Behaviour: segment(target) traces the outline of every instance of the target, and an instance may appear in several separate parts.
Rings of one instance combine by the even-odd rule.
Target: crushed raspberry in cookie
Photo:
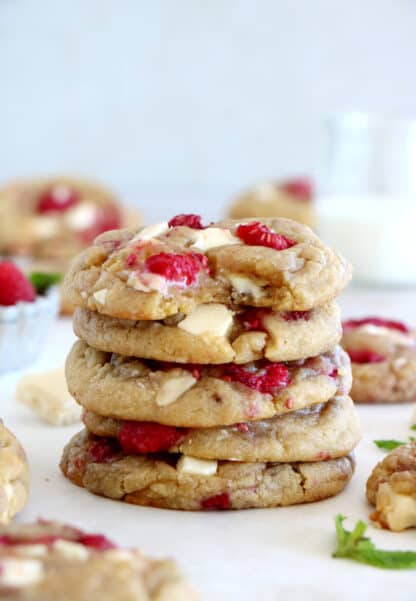
[[[243,327],[247,331],[257,330],[258,331],[267,331],[264,327],[263,320],[266,316],[271,314],[272,310],[268,308],[250,308],[245,311],[241,315],[241,319]]]
[[[235,425],[235,428],[239,431],[243,433],[247,433],[249,430],[249,428],[247,424],[245,423],[239,423]]]
[[[137,260],[137,256],[135,253],[131,253],[127,256],[126,260],[126,264],[128,267],[132,267],[136,264]]]
[[[152,255],[146,259],[145,266],[148,271],[165,277],[167,280],[184,284],[188,286],[195,283],[201,269],[208,270],[208,260],[206,256],[198,253],[181,254],[167,253],[163,252],[158,254]]]
[[[77,542],[78,542],[86,547],[92,548],[97,551],[104,551],[117,548],[118,547],[105,536],[98,534],[88,534],[82,533],[79,538]]]
[[[226,510],[230,508],[230,499],[229,494],[225,492],[221,494],[215,495],[202,500],[201,503],[201,508],[208,510]]]
[[[56,185],[42,193],[39,197],[37,207],[37,212],[41,214],[46,213],[58,213],[66,211],[79,202],[79,195],[77,191],[64,185]]]
[[[163,425],[151,422],[143,422],[125,421],[121,427],[118,434],[118,439],[124,452],[129,453],[154,453],[168,450],[179,442],[183,438],[186,433],[186,429]]]
[[[0,306],[12,306],[19,302],[32,302],[35,300],[36,294],[34,287],[21,270],[14,264],[8,261],[0,261]]]
[[[202,223],[202,219],[200,215],[192,214],[178,214],[171,219],[168,223],[169,227],[184,226],[194,229],[205,229]]]
[[[343,330],[346,331],[367,325],[372,325],[389,329],[394,329],[400,331],[404,333],[409,333],[410,329],[403,323],[399,321],[386,319],[375,317],[368,317],[360,319],[354,319],[348,320],[343,322]]]
[[[116,441],[104,438],[94,441],[89,445],[88,452],[92,460],[96,463],[107,463],[114,459],[119,455],[120,451],[117,445]]]
[[[353,349],[345,349],[350,357],[350,358],[353,363],[363,364],[368,363],[379,363],[385,361],[386,357],[375,352],[370,350],[361,349],[357,350]]]
[[[283,319],[288,322],[291,321],[296,321],[300,320],[309,321],[311,317],[311,311],[286,311],[282,313],[282,315]]]
[[[80,236],[85,243],[89,244],[93,242],[96,237],[107,231],[118,229],[122,226],[121,215],[118,207],[111,205],[107,205],[109,206],[97,207],[97,214],[94,223],[86,229],[80,232]]]
[[[82,531],[78,531],[71,528],[71,536],[63,534],[33,536],[27,538],[13,537],[6,535],[0,536],[0,545],[10,546],[25,545],[40,545],[51,546],[58,541],[64,540],[81,544],[87,547],[92,548],[97,551],[104,551],[117,548],[117,546],[106,537],[104,535],[96,534],[87,534]],[[48,523],[40,520],[39,523]]]
[[[297,179],[289,180],[280,184],[279,186],[281,190],[300,200],[310,201],[313,195],[313,187],[312,183],[309,179],[303,178],[299,178]]]
[[[277,250],[284,250],[293,246],[297,243],[283,235],[274,232],[265,225],[258,222],[251,222],[247,224],[240,224],[237,228],[237,236],[248,245],[268,247]]]
[[[289,370],[285,365],[277,363],[270,363],[253,371],[234,364],[229,364],[225,366],[223,378],[225,381],[238,382],[262,393],[266,393],[273,394],[276,390],[284,388],[289,385]]]

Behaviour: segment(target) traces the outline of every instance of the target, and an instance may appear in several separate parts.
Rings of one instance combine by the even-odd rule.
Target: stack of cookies
[[[78,338],[68,357],[66,371],[69,391],[84,408],[85,430],[74,437],[65,448],[60,468],[69,479],[95,493],[135,504],[187,510],[268,507],[315,501],[339,493],[351,478],[354,464],[350,454],[360,437],[359,423],[350,397],[351,375],[349,357],[338,345],[341,335],[340,311],[333,300],[350,279],[350,267],[336,252],[324,246],[310,228],[286,219],[224,221],[204,227],[198,215],[178,215],[168,222],[133,230],[118,230],[101,235],[73,264],[64,284],[67,300],[75,305],[74,326]]]

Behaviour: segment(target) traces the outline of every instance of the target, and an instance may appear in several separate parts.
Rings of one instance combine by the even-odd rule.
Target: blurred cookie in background
[[[315,227],[315,209],[313,200],[314,194],[312,181],[307,178],[297,178],[279,182],[269,181],[258,184],[250,188],[237,197],[231,205],[228,212],[228,216],[235,219],[254,217],[281,217],[293,219],[310,227]]]

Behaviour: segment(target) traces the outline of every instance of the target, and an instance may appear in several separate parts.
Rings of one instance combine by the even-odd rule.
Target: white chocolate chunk
[[[263,289],[254,282],[249,278],[245,276],[236,275],[230,274],[232,275],[228,275],[228,279],[235,290],[240,294],[247,294],[251,295],[255,299],[260,297],[263,293]]]
[[[163,222],[151,225],[144,228],[131,240],[131,243],[141,240],[149,240],[160,235],[162,235],[168,231],[169,227],[167,222]]]
[[[54,216],[39,216],[31,223],[32,235],[34,234],[37,238],[46,239],[56,236],[59,232],[59,227],[60,229],[58,218]]]
[[[233,313],[223,304],[214,303],[212,304],[203,304],[199,305],[177,325],[179,328],[193,335],[210,334],[217,337],[224,337],[227,333],[233,322]]]
[[[196,380],[191,374],[188,375],[180,376],[166,380],[160,387],[155,399],[156,404],[160,406],[166,406],[176,401],[181,395],[195,384]]]
[[[409,495],[397,494],[386,481],[379,486],[377,494],[376,509],[381,513],[389,528],[394,531],[400,531],[412,527],[416,527],[416,498]]]
[[[8,559],[0,559],[0,586],[7,587],[23,587],[35,584],[43,578],[43,567],[41,562],[37,560],[27,559]]]
[[[93,296],[96,301],[102,305],[104,305],[106,300],[107,294],[107,289],[105,288],[103,289],[102,289],[93,293]]]
[[[231,233],[230,231],[226,229],[210,227],[210,228],[195,231],[191,248],[196,247],[201,250],[204,251],[217,247],[232,245],[242,244],[242,241]]]
[[[117,562],[131,562],[135,557],[134,552],[122,549],[111,549],[103,552],[106,559]]]
[[[63,368],[59,368],[48,372],[27,375],[22,377],[18,384],[16,394],[17,400],[31,408],[38,414],[40,418],[49,423],[56,425],[65,425],[75,423],[79,421],[81,417],[82,409],[69,394],[67,387]]]
[[[168,282],[166,278],[157,274],[147,273],[130,272],[127,282],[127,285],[139,291],[147,292],[156,291],[163,293],[167,292],[168,286]]]
[[[178,462],[176,466],[178,472],[187,474],[208,476],[215,475],[217,471],[218,467],[218,462],[214,460],[210,460],[200,459],[189,456],[182,455]]]
[[[81,231],[93,225],[96,219],[97,213],[97,207],[92,203],[82,203],[66,211],[64,215],[65,223],[72,229],[76,231]]]
[[[67,559],[83,561],[87,560],[90,554],[87,548],[83,545],[72,541],[60,540],[56,540],[53,544],[53,549],[61,555]]]
[[[365,324],[361,326],[360,325],[359,330],[364,333],[373,336],[378,336],[387,337],[393,342],[398,345],[403,346],[414,346],[415,342],[412,336],[400,331],[394,329],[376,325],[372,324]]]

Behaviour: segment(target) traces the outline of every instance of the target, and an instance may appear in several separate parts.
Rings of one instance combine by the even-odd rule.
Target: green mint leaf
[[[412,430],[416,430],[416,423],[412,425],[410,429]]]
[[[373,441],[376,445],[379,448],[388,451],[392,450],[396,448],[405,444],[406,444],[406,442],[394,440],[395,439],[378,439],[380,440],[375,440]]]
[[[398,551],[378,550],[370,539],[364,536],[367,526],[364,522],[358,521],[353,531],[349,531],[344,528],[343,524],[345,517],[339,514],[335,518],[335,522],[337,542],[337,547],[333,553],[333,557],[350,559],[355,561],[361,563],[384,569],[412,569],[416,568],[416,552],[410,551]]]
[[[50,287],[59,283],[62,278],[62,274],[57,273],[32,272],[29,277],[29,278],[37,293],[41,295],[45,294]]]

